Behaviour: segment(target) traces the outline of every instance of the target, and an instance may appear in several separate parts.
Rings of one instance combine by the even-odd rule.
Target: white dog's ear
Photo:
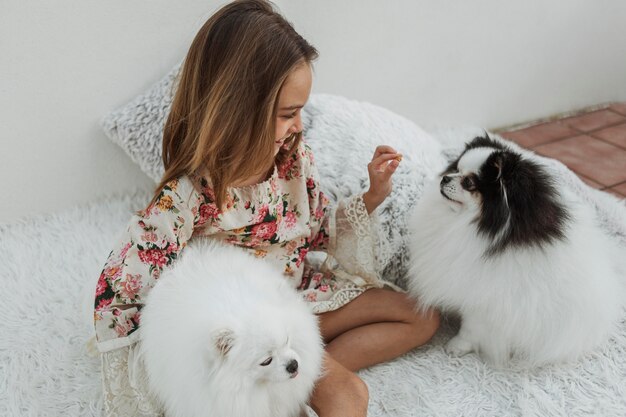
[[[220,329],[213,334],[212,340],[214,345],[220,353],[221,355],[225,357],[231,349],[234,343],[235,339],[235,335],[233,331],[229,329]]]

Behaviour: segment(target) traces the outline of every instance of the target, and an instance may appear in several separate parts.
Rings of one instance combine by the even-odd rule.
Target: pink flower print
[[[255,219],[255,222],[262,222],[268,214],[269,212],[269,207],[267,204],[263,204],[258,210],[257,215]]]
[[[106,276],[103,272],[98,280],[95,295],[97,297],[104,293],[108,285],[108,284],[106,280]]]
[[[235,202],[232,195],[228,193],[226,196],[226,205],[225,210],[229,210],[230,209],[234,206]]]
[[[326,247],[329,243],[329,237],[325,232],[322,228],[311,242],[311,247],[315,248],[319,248]]]
[[[317,300],[317,295],[316,293],[311,291],[304,294],[304,297],[305,301],[312,302],[316,302]]]
[[[251,202],[250,201],[246,201],[245,205],[244,206],[245,209],[249,209],[251,205]]]
[[[313,179],[314,178],[307,178],[306,185],[307,189],[314,189],[315,187],[315,183]]]
[[[120,277],[122,272],[122,268],[121,267],[116,265],[111,267],[106,267],[104,271],[103,272],[105,276],[109,278],[110,281],[114,281]]]
[[[323,292],[327,292],[329,288],[329,285],[325,284],[323,284],[318,287],[319,292],[320,291]]]
[[[295,213],[293,212],[287,212],[285,216],[284,215],[284,220],[285,226],[289,229],[293,228],[296,225],[297,221],[297,217]]]
[[[157,266],[162,267],[167,264],[167,259],[163,252],[157,249],[148,249],[146,250],[142,250],[138,252],[139,259],[144,263]]]
[[[119,337],[124,337],[128,335],[129,331],[133,328],[133,323],[129,320],[125,320],[125,323],[117,322],[115,325],[114,329]]]
[[[141,227],[145,229],[146,225],[144,221],[140,220],[138,223],[140,227]]]
[[[205,204],[200,207],[200,223],[203,223],[210,219],[216,219],[219,215],[220,211],[215,204],[211,203],[209,204]]]
[[[110,306],[113,300],[113,298],[108,298],[110,299],[102,299],[96,307],[96,311],[100,311],[105,309],[109,306]]]
[[[311,284],[313,288],[319,286],[323,277],[323,274],[319,272],[317,272],[313,274],[311,278]]]
[[[266,222],[255,225],[252,229],[252,233],[259,238],[264,240],[268,240],[276,233],[277,227],[276,222]]]
[[[325,214],[325,211],[323,206],[318,206],[315,211],[314,215],[315,219],[319,221],[319,220],[323,218]]]
[[[120,259],[124,259],[126,256],[129,249],[132,245],[129,241],[121,250],[119,255]]]
[[[157,234],[151,231],[149,232],[147,232],[142,235],[141,234],[141,239],[145,242],[156,242],[157,238]]]
[[[296,263],[296,267],[299,267],[308,252],[308,249],[304,248],[300,249],[298,260],[297,258]]]
[[[167,248],[167,253],[169,254],[174,252],[178,252],[179,250],[179,245],[176,243],[170,243],[168,247]]]
[[[284,179],[290,179],[290,172],[292,169],[294,161],[293,158],[289,158],[289,159],[283,162],[278,168],[278,174],[279,178]]]
[[[141,275],[139,274],[134,275],[130,274],[126,274],[125,279],[121,282],[120,295],[123,297],[130,299],[134,299],[141,287]]]

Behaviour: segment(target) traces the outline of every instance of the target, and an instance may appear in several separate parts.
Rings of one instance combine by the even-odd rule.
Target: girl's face
[[[289,74],[284,83],[280,92],[277,103],[277,108],[275,152],[273,153],[276,155],[287,138],[294,134],[302,131],[301,111],[310,94],[312,82],[312,72],[309,64],[303,64],[298,66]]]

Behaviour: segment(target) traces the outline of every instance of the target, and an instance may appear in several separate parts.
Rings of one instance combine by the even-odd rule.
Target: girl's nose
[[[303,128],[302,125],[302,120],[300,114],[299,114],[295,117],[293,125],[289,128],[290,133],[294,133],[301,132]]]

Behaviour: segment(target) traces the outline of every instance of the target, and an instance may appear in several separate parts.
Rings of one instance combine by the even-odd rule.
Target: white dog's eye
[[[272,361],[272,357],[270,357],[265,360],[265,361],[260,364],[262,366],[268,366]]]

